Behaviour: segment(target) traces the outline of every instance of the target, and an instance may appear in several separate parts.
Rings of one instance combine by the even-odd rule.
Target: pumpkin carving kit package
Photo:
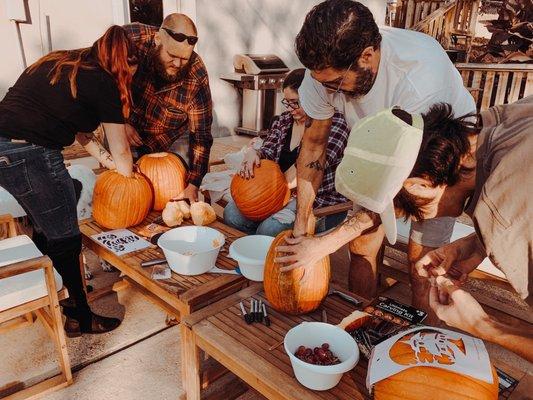
[[[355,311],[347,317],[342,320],[339,326],[349,333],[355,340],[361,352],[366,358],[370,358],[371,351],[377,344],[400,332],[418,325],[428,316],[425,312],[383,296],[379,296],[369,305],[365,307],[363,311]]]

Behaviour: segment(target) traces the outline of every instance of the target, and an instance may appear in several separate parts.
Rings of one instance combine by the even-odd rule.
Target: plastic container
[[[314,390],[329,390],[338,384],[344,373],[349,371],[354,368],[358,361],[360,356],[358,347],[354,339],[346,332],[337,326],[320,322],[304,322],[287,332],[284,341],[285,350],[289,356],[294,373],[298,381],[307,388]],[[314,365],[303,361],[297,358],[294,354],[301,345],[305,346],[309,348],[319,347],[324,343],[328,343],[332,352],[340,359],[341,363],[329,366]]]
[[[229,247],[229,256],[238,262],[239,269],[243,276],[253,281],[263,281],[264,273],[265,260],[270,247],[274,239],[274,237],[263,235],[249,235],[235,240]]]
[[[163,251],[169,266],[175,273],[186,275],[197,275],[205,273],[214,267],[220,248],[225,244],[225,236],[217,230],[209,227],[199,226],[188,226],[184,227],[177,227],[166,232],[159,237],[157,244]]]

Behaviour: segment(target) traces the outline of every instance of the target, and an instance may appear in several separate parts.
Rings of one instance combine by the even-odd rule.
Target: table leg
[[[194,334],[191,329],[182,323],[180,326],[181,336],[181,367],[183,387],[185,391],[187,400],[200,400],[201,398],[200,363],[200,349],[197,347]]]

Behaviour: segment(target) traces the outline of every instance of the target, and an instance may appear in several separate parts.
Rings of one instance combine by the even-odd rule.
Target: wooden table
[[[121,271],[125,280],[172,316],[179,320],[180,316],[188,315],[194,311],[223,298],[247,286],[249,281],[241,275],[217,274],[208,273],[194,276],[180,275],[172,272],[172,278],[165,280],[152,280],[151,275],[152,267],[143,268],[140,264],[145,261],[164,258],[163,251],[156,246],[121,256],[117,256],[91,239],[91,236],[109,230],[99,226],[94,220],[88,219],[80,222],[80,228],[84,245],[93,251],[100,257]],[[227,256],[228,247],[236,239],[245,234],[226,225],[218,220],[208,226],[218,230],[226,236],[226,241],[218,256],[216,266],[223,269],[235,269],[237,263]],[[159,217],[160,213],[152,212],[143,223],[129,230],[138,233],[139,229]],[[183,226],[190,225],[190,221],[184,221]]]
[[[270,347],[281,342],[288,330],[304,321],[321,321],[322,309],[326,310],[329,323],[337,324],[354,310],[354,306],[335,296],[329,296],[318,310],[310,314],[302,316],[290,316],[281,314],[268,307],[271,323],[270,327],[257,323],[248,325],[244,322],[238,303],[242,300],[249,310],[251,297],[265,301],[262,285],[254,284],[249,287],[183,319],[181,324],[182,354],[182,376],[183,386],[186,392],[187,400],[197,400],[201,398],[200,365],[200,350],[204,351],[260,393],[270,399],[304,400],[335,399],[345,400],[370,399],[365,384],[367,362],[362,358],[352,372],[345,374],[338,385],[331,390],[322,392],[309,390],[297,382],[294,376],[290,362],[282,344],[269,351]]]
[[[353,370],[343,376],[339,384],[329,391],[312,391],[299,384],[294,376],[289,358],[285,352],[282,342],[287,331],[303,321],[321,321],[322,310],[326,310],[328,323],[337,324],[354,310],[354,306],[335,296],[328,296],[319,310],[304,316],[290,316],[281,314],[268,307],[271,323],[270,327],[257,323],[248,326],[244,321],[238,304],[242,300],[249,310],[250,298],[265,299],[261,284],[254,284],[249,287],[193,314],[183,319],[181,324],[182,356],[182,378],[186,400],[199,400],[201,396],[201,388],[206,386],[201,377],[209,374],[202,370],[200,353],[202,350],[268,399],[303,400],[349,400],[371,399],[365,385],[368,364],[363,355]],[[496,366],[520,382],[513,390],[500,395],[500,399],[521,400],[531,398],[532,379],[531,375],[493,359],[491,360]],[[270,347],[278,343],[282,344],[271,350]]]

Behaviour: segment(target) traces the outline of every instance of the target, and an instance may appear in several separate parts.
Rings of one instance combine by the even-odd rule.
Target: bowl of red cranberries
[[[289,356],[296,379],[307,388],[315,390],[328,390],[337,385],[344,373],[350,371],[357,363],[359,359],[359,350],[357,344],[347,332],[337,326],[320,322],[303,322],[287,332],[284,341],[285,350]]]

